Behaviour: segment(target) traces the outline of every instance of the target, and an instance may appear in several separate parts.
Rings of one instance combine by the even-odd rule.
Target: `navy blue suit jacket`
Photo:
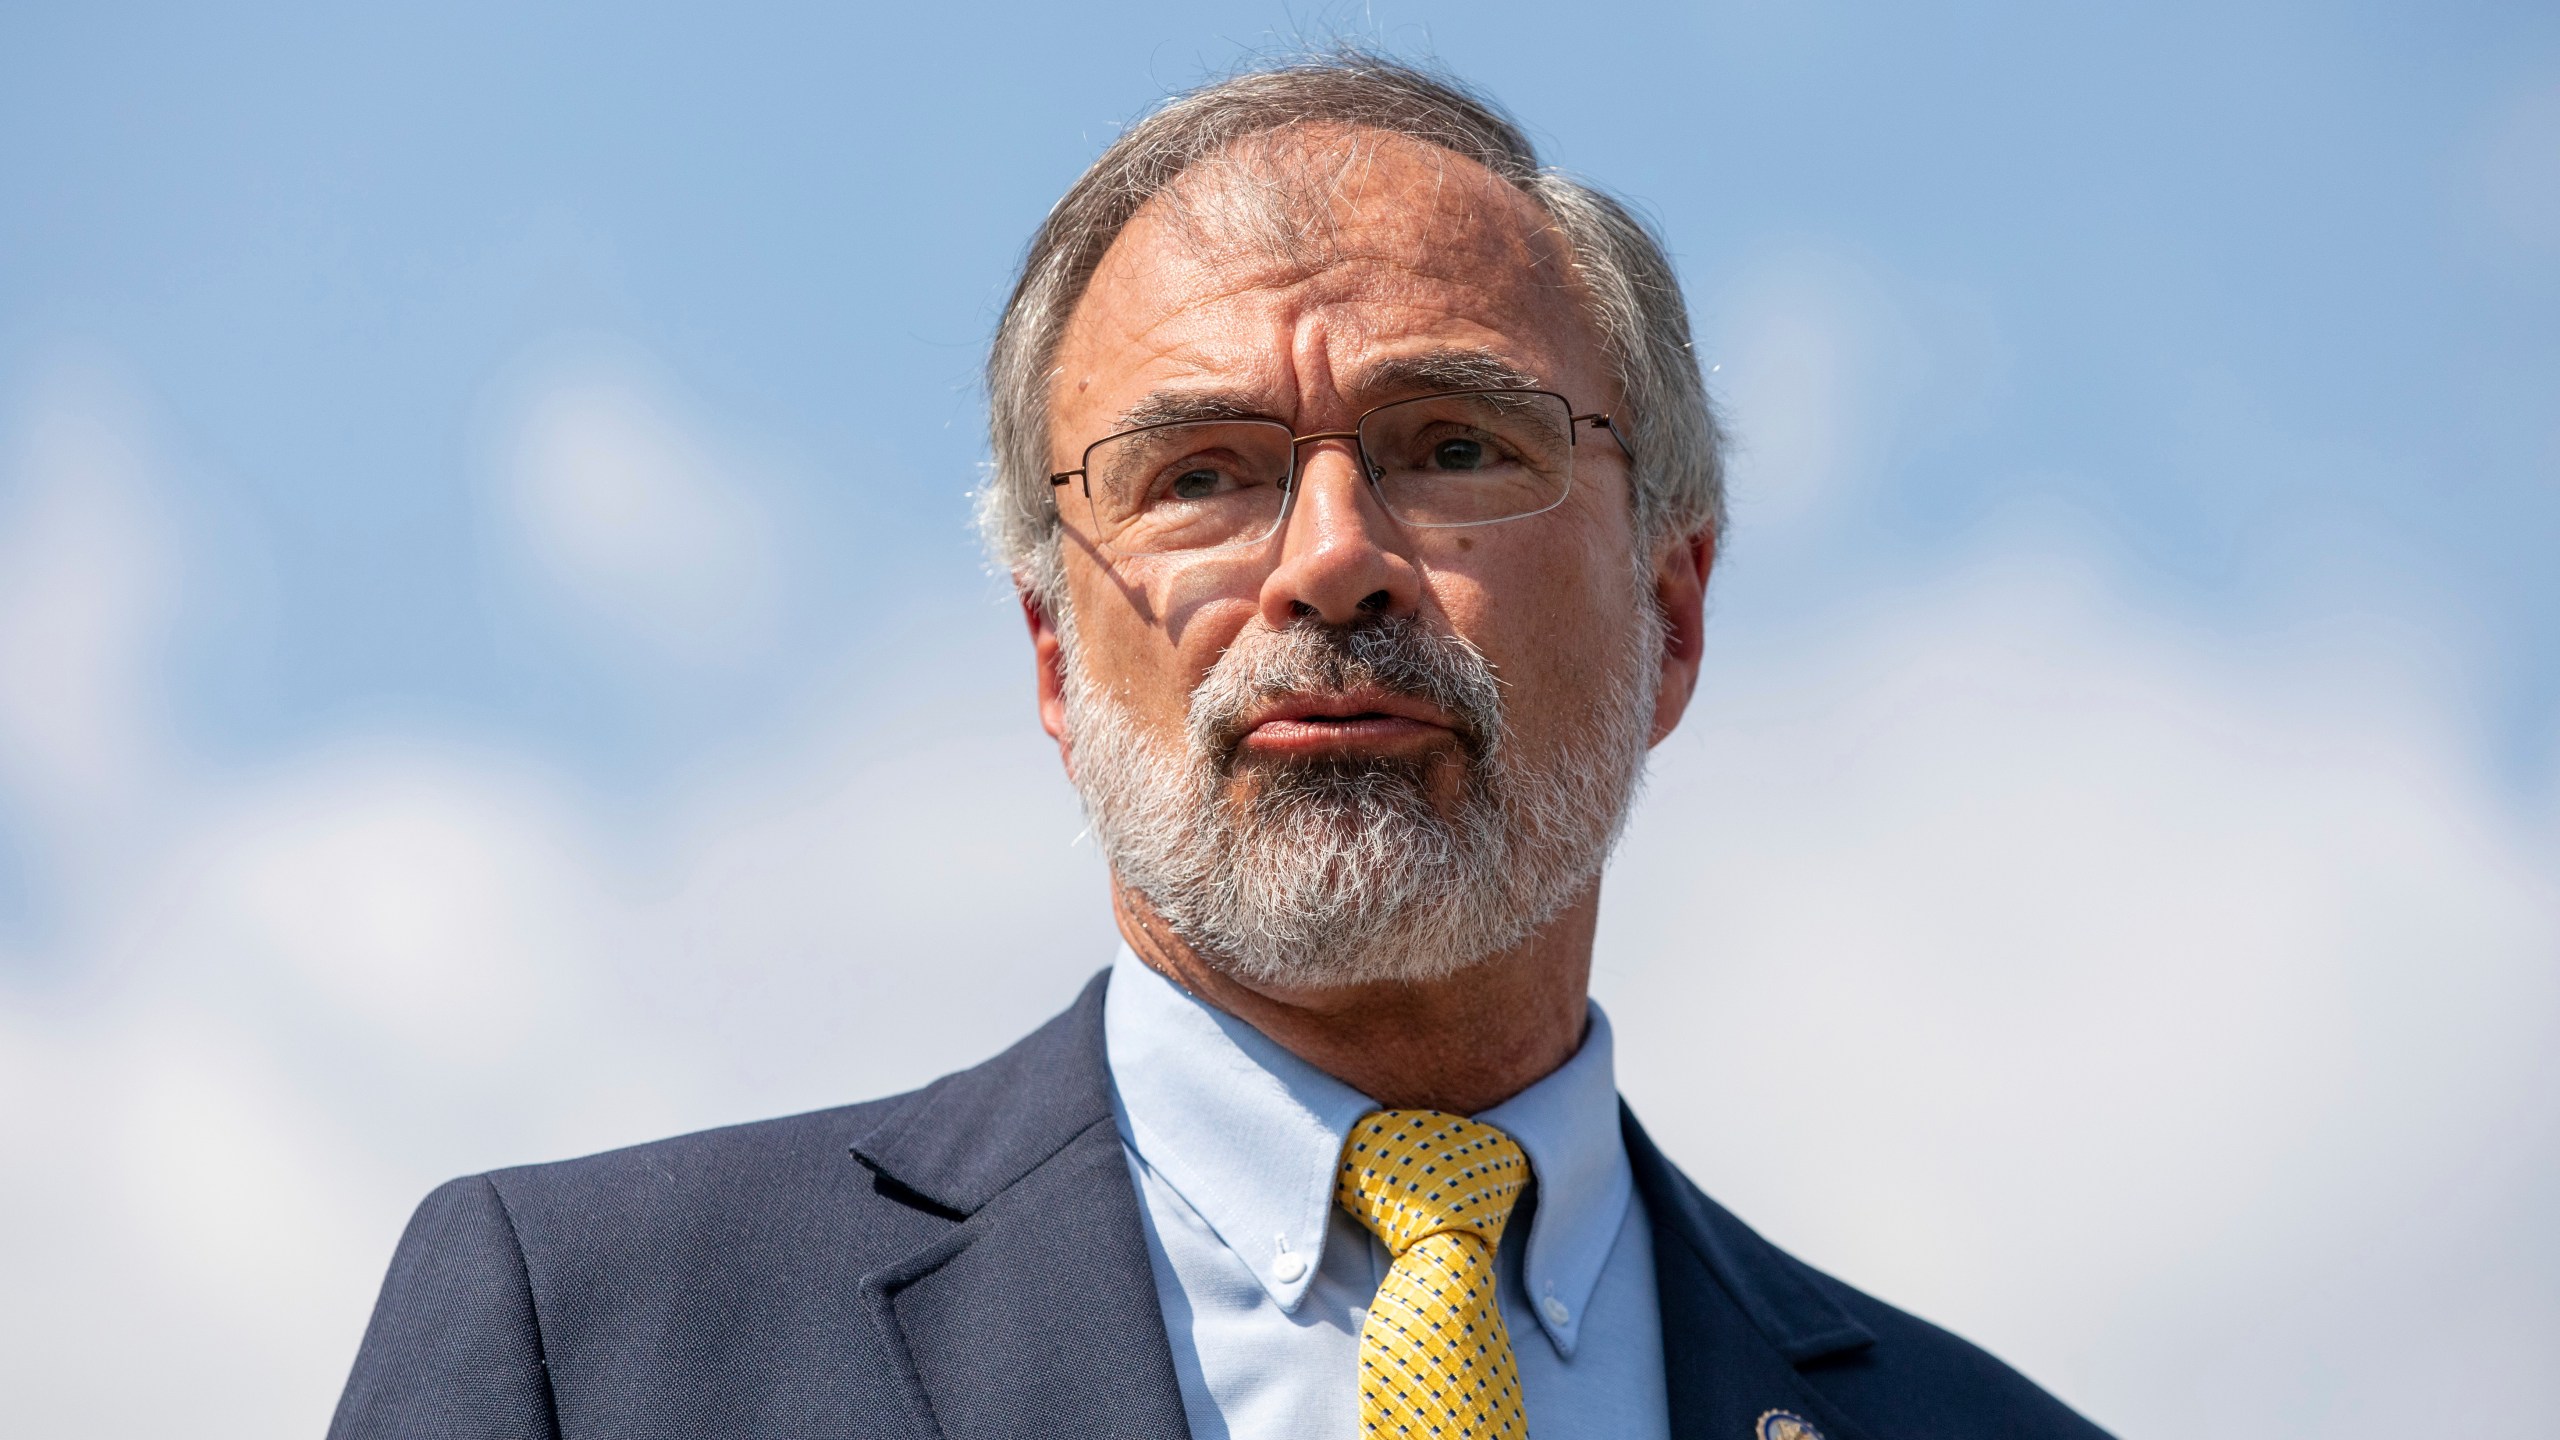
[[[1132,1182],[1112,1119],[1098,977],[1072,1008],[997,1058],[900,1097],[449,1182],[426,1198],[402,1239],[330,1433],[334,1440],[521,1440],[555,1436],[677,1440],[1183,1436],[1187,1429]],[[1652,1223],[1673,1435],[1684,1440],[1755,1440],[1765,1412],[1792,1411],[1834,1440],[2083,1440],[2103,1434],[1984,1351],[1816,1272],[1760,1238],[1690,1184],[1623,1115],[1636,1180]]]

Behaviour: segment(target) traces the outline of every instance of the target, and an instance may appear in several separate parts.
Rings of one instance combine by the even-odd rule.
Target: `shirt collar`
[[[1193,997],[1141,962],[1124,946],[1116,959],[1105,999],[1104,1031],[1122,1135],[1139,1158],[1195,1210],[1285,1312],[1297,1308],[1322,1261],[1341,1146],[1352,1125],[1377,1103],[1291,1054],[1249,1025]],[[1632,1199],[1633,1180],[1620,1129],[1609,1024],[1595,1003],[1584,1043],[1566,1065],[1478,1118],[1512,1136],[1528,1157],[1537,1188],[1521,1269],[1532,1307],[1556,1349],[1570,1358],[1584,1311]]]

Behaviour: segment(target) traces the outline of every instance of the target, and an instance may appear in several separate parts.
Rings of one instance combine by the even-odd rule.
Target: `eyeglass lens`
[[[1378,408],[1362,419],[1357,436],[1383,506],[1401,523],[1426,529],[1479,524],[1536,514],[1561,502],[1570,487],[1573,444],[1571,411],[1559,397],[1538,392],[1500,391],[1431,395]],[[1210,548],[1265,539],[1280,521],[1293,471],[1295,444],[1288,428],[1277,421],[1237,420],[1168,424],[1110,438],[1088,451],[1084,486],[1094,535],[1121,553],[1152,553]]]

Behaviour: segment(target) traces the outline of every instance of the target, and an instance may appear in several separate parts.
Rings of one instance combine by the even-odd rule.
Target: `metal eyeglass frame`
[[[1568,417],[1568,443],[1578,449],[1580,425],[1609,432],[1631,468],[1636,458],[1611,414],[1603,412],[1574,413],[1570,400],[1556,391],[1522,387],[1489,386],[1437,392],[1386,402],[1361,412],[1348,430],[1291,435],[1290,472],[1282,482],[1283,502],[1271,528],[1259,534],[1197,549],[1201,553],[1260,543],[1286,528],[1298,491],[1298,447],[1317,441],[1350,440],[1357,453],[1363,477],[1385,512],[1399,524],[1418,529],[1449,529],[1506,523],[1543,514],[1561,505],[1571,492],[1571,479],[1554,500],[1536,510],[1487,520],[1434,523],[1409,521],[1398,515],[1376,487],[1384,472],[1367,453],[1360,431],[1368,419],[1381,411],[1425,400],[1472,395],[1516,395],[1552,398],[1564,407]],[[1275,417],[1242,415],[1228,417],[1163,421],[1119,431],[1090,443],[1080,454],[1080,465],[1048,476],[1053,490],[1078,479],[1087,502],[1091,502],[1089,464],[1094,450],[1127,437],[1173,426],[1228,423],[1270,424],[1287,430],[1287,423]],[[1179,550],[1156,552],[1121,552],[1097,535],[1091,542],[1115,553],[1185,553]]]

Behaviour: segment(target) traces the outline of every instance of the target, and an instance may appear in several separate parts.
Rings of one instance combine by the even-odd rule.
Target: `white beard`
[[[1142,895],[1163,922],[1206,961],[1243,981],[1318,987],[1445,977],[1518,945],[1559,913],[1599,875],[1642,781],[1658,675],[1662,625],[1648,593],[1638,596],[1643,617],[1591,705],[1547,757],[1521,757],[1506,725],[1499,684],[1488,661],[1463,641],[1401,618],[1346,628],[1309,624],[1242,634],[1192,694],[1188,732],[1177,748],[1157,744],[1086,670],[1070,625],[1060,618],[1066,721],[1076,783],[1103,854],[1119,881]],[[1258,788],[1237,798],[1235,721],[1251,705],[1278,695],[1340,693],[1362,684],[1431,701],[1462,723],[1464,777],[1452,815],[1432,800],[1429,759],[1322,762],[1257,769]]]

